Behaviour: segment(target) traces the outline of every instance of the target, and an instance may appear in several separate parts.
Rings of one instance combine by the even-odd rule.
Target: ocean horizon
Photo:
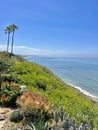
[[[35,62],[39,64],[47,67],[66,83],[75,88],[79,90],[88,96],[95,98],[98,98],[98,57],[51,57],[35,56],[25,56],[25,57],[28,61]]]

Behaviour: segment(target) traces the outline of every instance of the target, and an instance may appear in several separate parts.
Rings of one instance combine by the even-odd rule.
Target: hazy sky
[[[19,30],[16,30],[15,35],[14,52],[20,53],[21,54],[25,53],[26,54],[40,54],[45,55],[76,56],[98,56],[98,0],[0,0],[0,49],[4,49],[7,41],[7,36],[4,32],[5,27],[9,25],[10,24],[16,24],[19,28]]]

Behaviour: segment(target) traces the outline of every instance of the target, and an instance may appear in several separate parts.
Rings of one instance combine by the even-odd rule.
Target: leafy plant
[[[32,123],[32,122],[28,124],[27,129],[28,130],[49,130],[46,128],[48,128],[46,124],[43,119],[39,118],[37,119]]]
[[[9,73],[11,74],[3,74],[2,77],[4,82],[7,81],[10,83],[12,82],[19,83],[23,83],[19,80],[21,79],[16,75]]]
[[[5,61],[0,59],[0,97],[1,95],[1,87],[3,80],[3,76],[1,76],[5,73],[8,73],[10,70],[10,64]]]
[[[21,114],[19,110],[16,110],[12,112],[10,116],[10,121],[17,122],[21,121],[22,119],[23,121],[23,115]]]
[[[29,125],[28,123],[26,130],[36,130],[34,125],[32,124],[34,123],[30,123]]]
[[[10,85],[8,81],[7,81],[3,83],[1,89],[1,103],[5,106],[15,106],[16,104],[16,100],[20,93],[20,88],[18,84],[12,83]]]

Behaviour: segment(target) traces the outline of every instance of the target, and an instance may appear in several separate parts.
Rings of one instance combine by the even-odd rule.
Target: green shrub
[[[18,83],[22,83],[17,75],[13,74],[3,74],[2,77],[4,82],[7,81],[10,83],[13,82]]]
[[[39,81],[36,82],[38,88],[44,90],[46,90],[46,86],[45,82]]]
[[[12,112],[10,116],[10,121],[14,122],[18,122],[22,120],[23,120],[23,116],[19,110],[16,110]]]
[[[27,130],[47,130],[48,126],[47,125],[44,121],[43,119],[39,118],[35,121],[34,122],[33,124],[32,122],[27,125]]]
[[[14,83],[9,84],[8,82],[4,83],[3,82],[1,89],[1,101],[2,105],[7,106],[13,106],[13,108],[16,104],[16,100],[20,93],[20,89],[19,85],[18,85]]]

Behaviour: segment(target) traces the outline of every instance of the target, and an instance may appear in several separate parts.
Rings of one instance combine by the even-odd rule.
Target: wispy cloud
[[[0,45],[0,50],[3,50],[1,51],[6,50],[6,45]]]
[[[13,50],[14,48],[14,52],[15,54],[26,55],[37,55],[50,56],[63,56],[65,52],[61,50],[42,50],[38,49],[25,46],[14,46]],[[6,45],[0,45],[0,50],[2,51],[6,50]],[[10,47],[9,50],[10,52]]]
[[[32,48],[24,46],[15,46],[14,49],[26,49],[34,51],[40,51],[38,49],[34,48]]]

